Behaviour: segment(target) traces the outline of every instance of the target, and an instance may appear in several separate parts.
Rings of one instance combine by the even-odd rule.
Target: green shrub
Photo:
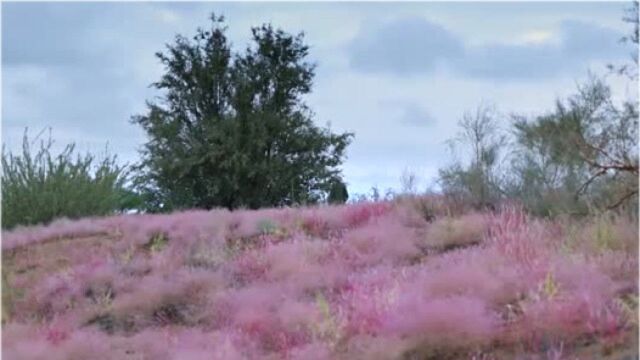
[[[97,160],[91,153],[74,155],[75,145],[69,143],[59,155],[53,155],[51,149],[53,142],[50,137],[47,141],[41,141],[38,150],[32,149],[25,131],[22,147],[22,154],[14,155],[3,147],[2,154],[2,228],[9,229],[19,225],[29,225],[49,222],[59,217],[75,218],[90,216],[105,215],[124,208],[126,202],[130,202],[131,194],[124,187],[127,175],[126,167],[116,165],[116,156],[112,157],[106,154],[102,160]]]

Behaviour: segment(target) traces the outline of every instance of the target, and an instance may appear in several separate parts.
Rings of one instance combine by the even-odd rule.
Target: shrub
[[[53,142],[50,137],[48,141],[41,141],[39,149],[34,153],[25,131],[21,156],[2,150],[2,227],[7,229],[20,225],[29,225],[49,222],[59,217],[77,218],[87,216],[108,214],[120,209],[123,201],[131,201],[131,194],[123,190],[127,175],[126,167],[116,165],[116,157],[107,155],[100,162],[90,153],[74,156],[75,144],[68,144],[59,155],[53,155],[51,149]]]

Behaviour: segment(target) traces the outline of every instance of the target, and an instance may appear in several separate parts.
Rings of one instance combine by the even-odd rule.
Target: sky
[[[269,23],[290,33],[305,32],[305,42],[311,46],[309,58],[317,65],[312,93],[304,99],[314,112],[316,124],[336,130],[356,133],[342,168],[350,193],[367,193],[371,187],[400,189],[402,173],[415,173],[420,191],[433,186],[438,169],[450,163],[455,155],[450,152],[445,140],[455,136],[460,116],[482,104],[493,106],[505,127],[510,113],[533,116],[552,109],[556,98],[570,96],[589,74],[606,75],[606,64],[628,62],[631,49],[618,41],[630,28],[621,20],[628,2],[415,3],[250,3],[246,2],[224,3],[12,3],[2,2],[2,141],[10,151],[18,150],[26,127],[32,136],[49,127],[58,147],[74,141],[80,151],[102,152],[106,148],[123,162],[134,163],[146,138],[141,129],[129,121],[132,115],[145,113],[145,102],[160,94],[148,85],[159,79],[164,70],[154,54],[173,41],[176,34],[193,35],[197,27],[206,27],[211,12],[226,16],[229,38],[237,52],[247,47],[251,27]],[[617,98],[637,96],[637,86],[619,77],[606,76]]]

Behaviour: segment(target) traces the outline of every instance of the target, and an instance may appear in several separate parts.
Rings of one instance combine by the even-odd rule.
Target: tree
[[[631,25],[631,31],[620,40],[624,43],[630,43],[632,50],[630,54],[630,63],[616,66],[612,64],[608,65],[609,69],[612,70],[621,75],[625,75],[633,80],[637,80],[639,74],[638,69],[639,53],[638,48],[640,37],[640,17],[639,1],[633,1],[631,6],[627,8],[623,21]]]
[[[554,110],[529,121],[524,117],[517,117],[513,125],[517,148],[513,160],[513,172],[518,180],[516,195],[533,208],[547,214],[551,205],[561,211],[585,212],[587,206],[602,208],[615,208],[638,195],[638,154],[637,142],[638,132],[638,110],[636,101],[628,101],[618,105],[613,101],[610,89],[601,79],[592,78],[589,82],[579,88],[577,93],[564,101],[558,100]],[[554,194],[555,198],[544,204],[547,194]]]
[[[400,178],[401,188],[402,193],[406,195],[411,195],[417,193],[417,182],[418,180],[416,174],[407,167],[403,171]]]
[[[470,203],[476,207],[489,207],[501,197],[500,178],[498,169],[500,152],[506,143],[506,137],[500,133],[495,112],[491,107],[480,105],[474,113],[466,112],[463,117],[458,123],[460,130],[456,138],[450,141],[450,146],[455,151],[460,144],[468,150],[469,161],[467,165],[460,161],[455,162],[449,166],[439,171],[439,182],[445,194]]]
[[[331,187],[340,177],[338,166],[342,163],[345,150],[353,137],[352,133],[334,134],[327,128],[317,127],[313,121],[314,115],[302,99],[311,89],[315,66],[307,61],[309,47],[304,43],[303,34],[291,35],[267,25],[252,28],[252,44],[242,52],[233,53],[227,39],[224,18],[211,15],[212,27],[208,30],[198,29],[192,40],[177,35],[174,43],[156,55],[165,66],[165,74],[153,86],[163,92],[156,102],[149,102],[146,114],[134,116],[131,121],[142,126],[150,139],[143,148],[139,182],[151,211],[166,211],[179,208],[245,207],[254,208],[316,202],[324,198]]]
[[[342,204],[346,203],[349,197],[346,185],[344,182],[338,179],[332,183],[329,193],[328,198],[328,202],[331,204]]]

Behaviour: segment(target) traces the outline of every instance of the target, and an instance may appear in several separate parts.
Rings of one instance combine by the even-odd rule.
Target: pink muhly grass
[[[265,261],[270,264],[267,276],[273,280],[280,280],[285,279],[289,276],[304,270],[309,265],[314,263],[314,255],[309,242],[297,241],[294,242],[289,242],[276,245],[267,246],[264,251]]]
[[[248,352],[255,350],[248,347],[242,347],[240,343],[239,335],[233,332],[225,331],[205,332],[199,329],[187,329],[179,330],[170,336],[169,342],[170,346],[168,350],[171,359],[197,360],[202,359],[246,359],[248,355],[257,356]]]
[[[396,359],[400,359],[410,350],[415,346],[415,341],[404,339],[398,336],[392,335],[378,336],[380,335],[368,335],[363,334],[350,337],[343,354],[343,359],[356,359],[361,360],[370,359],[375,360]]]
[[[462,263],[462,264],[433,269],[428,267],[414,280],[406,285],[414,286],[418,289],[423,289],[425,296],[434,297],[465,296],[471,296],[479,298],[488,303],[497,305],[507,303],[520,296],[527,289],[520,281],[519,272],[511,267],[505,266],[491,266],[487,264],[471,263]]]
[[[619,335],[624,325],[624,318],[620,309],[611,303],[597,298],[593,298],[588,295],[577,295],[553,299],[544,300],[524,306],[524,314],[519,326],[525,337],[524,339],[534,343],[545,338],[562,339],[570,341],[585,335],[609,337]]]
[[[598,269],[601,273],[606,275],[619,286],[620,292],[638,294],[638,254],[630,254],[618,251],[607,251],[595,256],[589,257],[589,259]]]
[[[438,219],[427,226],[426,239],[419,244],[423,247],[432,248],[439,250],[447,250],[452,248],[461,247],[479,244],[485,236],[488,228],[485,216],[481,214],[476,213],[464,215],[458,218],[445,217]]]
[[[25,315],[31,313],[49,320],[59,315],[64,314],[73,309],[73,305],[82,295],[81,284],[76,283],[73,279],[72,275],[68,273],[60,273],[48,276],[43,279],[30,291],[26,295],[16,306],[16,313]]]
[[[223,270],[232,284],[241,286],[253,282],[263,280],[269,268],[269,265],[263,254],[253,251],[249,251],[240,255],[226,264]]]
[[[151,275],[144,278],[129,292],[118,294],[109,308],[112,315],[117,321],[127,323],[135,328],[149,326],[153,324],[165,325],[175,323],[194,323],[200,315],[198,309],[206,305],[208,300],[208,294],[220,286],[220,280],[213,276],[202,272],[180,271],[169,277],[155,275]]]
[[[4,251],[36,243],[63,238],[83,237],[95,235],[104,234],[108,232],[108,228],[104,219],[98,218],[88,218],[74,221],[66,219],[60,219],[55,221],[48,225],[43,225],[28,227],[21,227],[8,231],[2,231],[2,250]]]
[[[367,271],[361,274],[350,276],[347,285],[340,295],[337,306],[340,312],[346,321],[346,325],[345,330],[348,335],[363,334],[378,334],[382,327],[384,319],[389,309],[394,305],[398,298],[400,290],[398,276],[390,267],[384,266]]]
[[[48,324],[47,324],[43,331],[45,339],[54,346],[59,344],[65,341],[70,337],[72,330],[72,325],[62,320],[55,319]]]
[[[3,348],[7,357],[18,359],[50,358],[55,359],[117,358],[182,359],[218,358],[223,359],[263,358],[318,359],[389,359],[428,352],[453,351],[457,354],[492,350],[489,344],[513,344],[510,340],[520,340],[534,345],[549,338],[567,349],[578,338],[621,339],[633,326],[629,309],[621,302],[637,292],[637,254],[633,253],[634,227],[619,218],[599,225],[601,230],[577,231],[576,246],[565,246],[570,223],[535,220],[517,208],[506,207],[493,216],[470,212],[460,217],[416,220],[402,212],[403,202],[385,202],[295,209],[190,211],[166,215],[118,216],[14,231],[8,235],[14,246],[94,233],[100,237],[61,242],[50,251],[13,252],[10,286],[24,293],[13,301],[10,320],[40,325],[4,323]],[[429,243],[439,250],[425,254],[419,246]],[[543,356],[547,348],[534,347],[535,354]],[[93,345],[101,354],[88,352]],[[152,240],[160,233],[163,241]],[[600,242],[587,237],[596,234]]]
[[[313,309],[290,301],[281,288],[267,287],[256,287],[235,293],[232,298],[233,308],[231,318],[233,326],[247,336],[256,340],[264,351],[285,354],[294,347],[309,341],[310,337],[308,322],[312,319],[307,311]]]
[[[413,230],[402,226],[391,218],[387,219],[381,219],[374,223],[370,223],[365,226],[347,232],[339,246],[338,255],[353,266],[371,266],[386,263],[397,263],[412,259],[421,254],[415,243],[416,234]]]
[[[291,360],[330,360],[335,359],[330,348],[326,344],[322,343],[309,343],[293,348],[289,354]]]
[[[523,304],[524,311],[522,329],[528,331],[533,340],[541,336],[551,336],[556,338],[570,340],[585,335],[602,334],[608,336],[619,332],[623,317],[619,308],[612,306],[616,288],[615,283],[608,277],[589,264],[570,262],[566,260],[558,259],[550,267],[547,277],[538,286],[538,293]]]
[[[489,343],[496,334],[498,322],[497,316],[490,311],[485,302],[477,298],[465,296],[455,296],[443,298],[427,298],[418,293],[402,294],[396,306],[390,311],[388,316],[385,320],[384,329],[385,333],[420,339],[428,344],[451,347],[463,347]]]
[[[515,207],[505,207],[497,214],[490,216],[489,224],[488,242],[499,250],[504,256],[515,261],[520,265],[529,268],[544,266],[549,256],[549,249],[545,240],[545,236],[544,225],[530,220],[527,214],[522,209]]]
[[[300,293],[312,291],[319,288],[332,287],[344,280],[348,273],[343,263],[329,259],[330,243],[318,240],[310,240],[306,241],[294,240],[294,241],[267,246],[264,251],[264,259],[267,264],[264,279],[270,282],[284,282],[298,289]]]
[[[328,206],[319,206],[299,210],[299,215],[296,221],[298,226],[306,233],[311,236],[323,238],[327,238],[339,236],[342,231],[348,226],[346,222],[347,218],[345,214],[349,211],[350,205],[332,205]]]
[[[326,238],[328,237],[331,229],[329,224],[326,220],[322,218],[318,212],[314,211],[312,213],[305,215],[301,222],[301,226],[304,232],[310,235],[315,237]]]
[[[615,294],[616,285],[608,276],[604,274],[596,267],[591,264],[578,261],[571,261],[564,259],[556,259],[553,263],[549,270],[550,275],[552,275],[554,280],[557,284],[559,294],[578,294],[585,293],[591,296],[596,296],[602,299],[613,298]]]
[[[105,336],[96,332],[83,330],[79,331],[73,331],[61,330],[50,328],[45,332],[40,334],[32,332],[30,337],[24,337],[15,341],[4,342],[6,327],[3,331],[3,357],[14,359],[22,359],[26,360],[37,359],[68,360],[79,360],[90,359],[105,360],[112,359],[114,355]]]
[[[346,207],[344,216],[348,227],[357,227],[367,222],[371,219],[382,216],[391,210],[391,204],[387,202],[366,202],[364,203],[356,204]]]

